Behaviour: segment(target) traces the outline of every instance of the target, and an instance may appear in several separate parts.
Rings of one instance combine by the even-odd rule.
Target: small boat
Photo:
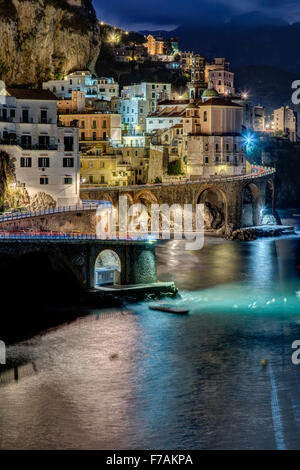
[[[190,311],[187,309],[179,308],[166,304],[156,304],[154,305],[149,305],[149,309],[157,311],[161,311],[165,312],[170,313],[181,315],[187,314]]]

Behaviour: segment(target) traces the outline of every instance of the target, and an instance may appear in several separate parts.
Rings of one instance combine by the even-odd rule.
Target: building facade
[[[121,145],[121,118],[120,114],[101,113],[91,112],[84,112],[86,113],[59,114],[59,120],[63,126],[70,127],[74,126],[79,127],[79,140],[81,146],[87,144],[98,142],[106,142],[113,146],[117,146]]]
[[[57,124],[57,98],[52,92],[45,90],[17,89],[6,87],[4,83],[0,81],[0,149],[5,151],[15,159],[16,186],[24,188],[27,192],[32,203],[33,198],[38,198],[42,193],[47,196],[49,204],[60,206],[77,204],[79,200],[79,183],[80,159],[78,139],[78,128],[66,128]]]
[[[146,118],[149,113],[149,108],[150,102],[142,97],[138,96],[131,96],[120,100],[120,112],[122,116],[122,128],[127,131],[129,135],[137,135],[146,132]]]
[[[94,186],[126,186],[146,183],[148,177],[149,155],[147,149],[140,147],[125,147],[117,149],[108,148],[105,152],[95,147],[83,153],[81,157],[81,182],[83,187]]]
[[[191,179],[196,179],[202,176],[209,176],[221,174],[233,175],[246,173],[246,155],[242,137],[243,111],[242,107],[226,99],[219,97],[214,97],[198,104],[192,104],[187,108],[183,126],[186,137],[185,143],[187,162],[187,176]]]
[[[147,44],[146,44],[148,55],[152,56],[159,55],[163,55],[164,53],[164,40],[163,38],[159,36],[155,37],[152,35],[148,35],[147,38]]]
[[[147,101],[149,106],[149,112],[155,112],[157,103],[158,101],[171,98],[171,84],[169,83],[143,82],[127,86],[124,86],[121,93],[121,99],[128,99],[132,97],[138,97]]]
[[[80,91],[85,93],[87,97],[98,97],[96,98],[110,101],[114,97],[119,96],[119,85],[115,82],[113,78],[105,77],[97,78],[93,78],[92,74],[88,71],[79,71],[66,75],[62,80],[52,80],[43,83],[43,89],[52,91],[58,98],[71,98],[73,91]]]
[[[286,107],[282,107],[278,109],[274,110],[274,132],[277,133],[287,134],[288,137],[291,142],[295,142],[297,139],[297,120],[296,113],[287,106]]]

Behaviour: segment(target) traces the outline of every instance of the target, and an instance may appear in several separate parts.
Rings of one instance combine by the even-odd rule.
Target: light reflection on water
[[[181,299],[173,300],[174,304],[188,306],[191,314],[184,317],[149,310],[145,303],[129,306],[130,312],[94,311],[88,316],[11,347],[7,350],[12,364],[22,363],[19,368],[19,381],[10,380],[9,375],[0,385],[0,448],[39,448],[116,449],[155,448],[159,449],[276,448],[276,423],[272,414],[272,395],[275,385],[279,400],[279,412],[282,418],[285,446],[289,448],[300,448],[300,368],[291,364],[291,343],[300,337],[300,299],[296,293],[300,288],[300,246],[298,236],[283,239],[254,241],[249,243],[227,242],[211,238],[200,252],[184,252],[184,242],[171,241],[158,248],[159,276],[160,280],[174,280],[181,291]],[[271,365],[275,383],[270,381],[270,367],[261,367],[262,357]],[[32,364],[38,369],[35,374]]]

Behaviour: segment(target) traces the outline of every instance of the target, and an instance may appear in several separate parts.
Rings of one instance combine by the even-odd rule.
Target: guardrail
[[[0,232],[0,241],[3,240],[81,240],[116,241],[136,241],[153,242],[157,239],[149,235],[142,236],[135,235],[131,237],[129,234],[126,238],[120,235],[113,238],[105,239],[99,238],[96,234],[86,233],[71,233],[33,232],[6,232],[2,231],[4,232]]]
[[[55,208],[51,208],[43,210],[27,212],[19,212],[7,215],[0,215],[0,222],[2,222],[22,219],[43,216],[51,214],[55,214],[67,212],[85,211],[94,210],[99,205],[107,205],[111,206],[111,203],[108,201],[100,201],[102,200],[96,201],[83,201],[82,204],[66,206],[63,206]]]
[[[63,239],[72,240],[93,240],[98,239],[97,234],[70,233],[65,233],[29,232],[20,233],[16,232],[0,232],[0,239],[9,239],[14,240],[18,239],[27,240],[31,240],[35,239],[42,240],[65,240]]]
[[[200,183],[221,182],[236,181],[246,179],[255,179],[269,175],[273,174],[276,172],[275,168],[255,166],[256,167],[252,166],[261,172],[250,173],[242,175],[230,176],[220,175],[212,175],[212,176],[195,180],[182,181],[166,183],[148,184],[137,185],[123,186],[116,186],[94,187],[82,188],[82,191],[86,190],[91,191],[96,191],[102,190],[106,192],[109,190],[117,190],[140,189],[138,190],[144,189],[148,190],[154,188],[169,186],[178,185],[195,184]]]

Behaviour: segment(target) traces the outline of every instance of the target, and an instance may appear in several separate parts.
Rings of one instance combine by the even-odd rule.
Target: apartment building
[[[90,112],[68,114],[59,113],[59,120],[63,126],[70,127],[75,126],[79,127],[79,139],[81,147],[86,144],[89,144],[95,142],[106,142],[113,146],[117,146],[121,145],[121,114],[102,113],[98,113],[94,111]]]
[[[85,92],[86,97],[98,97],[96,98],[110,101],[114,97],[119,96],[119,84],[115,82],[113,78],[107,77],[93,78],[92,74],[88,71],[79,71],[68,74],[62,80],[52,80],[43,83],[43,89],[52,91],[58,98],[70,98],[73,91],[78,91]]]
[[[80,159],[78,137],[78,129],[73,127],[67,128],[57,125],[57,98],[51,91],[39,89],[22,89],[6,87],[4,82],[0,82],[0,150],[4,150],[14,159],[16,178],[15,185],[25,188],[31,200],[36,196],[43,193],[52,198],[57,206],[75,204],[79,203]]]

